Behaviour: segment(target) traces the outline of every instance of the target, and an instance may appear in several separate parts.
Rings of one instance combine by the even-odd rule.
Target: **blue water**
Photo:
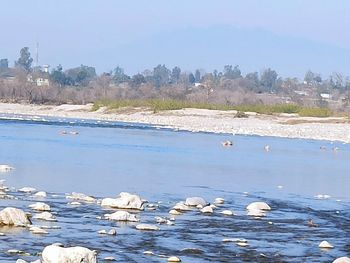
[[[349,255],[350,209],[350,145],[320,141],[251,136],[238,136],[157,129],[147,125],[52,118],[20,118],[20,120],[8,119],[0,120],[0,164],[9,164],[17,168],[12,172],[0,175],[13,190],[12,194],[20,200],[1,200],[1,208],[13,204],[28,211],[27,205],[34,201],[30,196],[18,193],[14,190],[26,186],[57,194],[62,197],[50,197],[45,201],[53,206],[61,217],[56,224],[62,227],[45,236],[34,236],[24,229],[1,238],[8,242],[0,244],[0,261],[11,262],[24,256],[6,254],[7,249],[15,248],[27,251],[32,254],[41,251],[45,245],[57,242],[72,245],[85,245],[100,251],[99,258],[112,255],[120,262],[165,262],[165,258],[142,255],[144,250],[151,250],[158,254],[179,255],[183,262],[328,262],[338,256]],[[100,206],[85,206],[73,209],[68,207],[63,193],[81,192],[101,198],[115,196],[122,191],[135,193],[152,202],[161,201],[163,205],[155,212],[146,211],[142,213],[142,222],[154,223],[154,215],[165,215],[173,205],[189,196],[202,196],[211,203],[215,197],[223,197],[226,201],[222,209],[233,209],[238,216],[228,218],[220,215],[204,216],[194,212],[179,217],[174,227],[169,226],[156,233],[141,233],[133,228],[134,224],[122,225],[114,224],[119,234],[115,237],[102,237],[95,234],[102,227],[111,227],[111,223],[104,221],[99,222],[94,218],[102,213]],[[245,206],[251,201],[264,200],[271,204],[273,211],[260,221],[245,216]],[[222,243],[221,239],[227,237],[239,237],[247,239],[251,245],[247,248],[240,248],[230,243]],[[324,239],[336,245],[333,250],[321,251],[317,245]],[[203,252],[192,254],[180,250],[189,247],[197,247]],[[220,142],[228,139],[234,141],[234,147],[223,148]],[[319,224],[320,228],[308,228],[306,222],[311,218]],[[320,200],[313,197],[318,194],[330,195],[330,199]],[[264,145],[270,145],[270,152],[264,152]],[[79,135],[70,135],[69,131],[78,131]],[[340,149],[336,152],[332,151],[333,146]],[[325,146],[328,150],[320,150],[320,146]],[[63,130],[68,131],[66,135],[60,134]]]

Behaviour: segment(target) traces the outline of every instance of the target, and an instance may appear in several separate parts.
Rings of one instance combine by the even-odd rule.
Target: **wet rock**
[[[168,258],[167,261],[170,262],[181,262],[181,259],[180,258],[175,256],[172,256]]]
[[[151,251],[144,251],[143,254],[148,255],[153,255],[155,254]]]
[[[69,205],[75,206],[79,206],[82,204],[80,202],[74,201],[68,204],[71,204]]]
[[[257,209],[250,209],[252,210],[248,210],[247,214],[248,216],[257,217],[262,217],[266,216],[266,214],[263,210]]]
[[[350,258],[348,257],[341,257],[336,259],[332,262],[335,263],[350,263]]]
[[[45,211],[45,212],[40,213],[33,216],[33,219],[35,219],[47,221],[57,221],[53,215],[49,212]]]
[[[0,172],[8,172],[12,170],[14,170],[14,168],[6,164],[1,164],[0,167]]]
[[[327,241],[323,241],[319,244],[319,248],[326,249],[330,249],[334,248],[334,246],[328,242]]]
[[[104,260],[107,261],[115,261],[117,260],[113,257],[109,256],[110,257],[105,257]]]
[[[114,229],[110,229],[112,230],[109,230],[107,234],[110,235],[116,235],[117,233],[118,232]]]
[[[128,209],[143,210],[145,201],[141,199],[138,195],[131,194],[126,192],[121,192],[118,198],[104,198],[101,203],[101,206],[123,209]]]
[[[0,225],[3,225],[24,226],[32,224],[27,215],[23,210],[11,207],[8,207],[0,211]]]
[[[30,208],[34,210],[41,211],[51,211],[51,209],[49,205],[42,202],[39,202],[29,205],[29,209]]]
[[[182,213],[174,209],[173,209],[169,211],[169,214],[174,215],[182,215]]]
[[[182,202],[180,202],[176,204],[173,208],[174,209],[180,211],[191,211],[192,209],[192,208]]]
[[[35,192],[34,197],[45,198],[47,197],[47,193],[43,191],[40,191],[36,193]]]
[[[208,213],[206,214],[210,213],[213,213],[213,208],[211,206],[207,206],[203,208],[200,210],[202,213]]]
[[[214,203],[217,204],[223,204],[225,200],[222,198],[215,198]]]
[[[156,231],[161,229],[158,226],[149,224],[140,224],[136,226],[136,229],[141,230],[152,231]]]
[[[158,224],[163,224],[167,223],[168,220],[165,218],[161,218],[163,217],[156,216],[155,219]]]
[[[181,250],[182,253],[189,254],[203,254],[204,252],[203,250],[196,248],[185,248]]]
[[[35,188],[31,187],[25,187],[18,189],[19,192],[30,193],[34,192],[37,190]]]
[[[267,210],[265,211],[271,210],[271,208],[267,203],[263,202],[254,202],[250,204],[245,208],[248,210]]]
[[[207,205],[208,204],[203,198],[199,197],[190,197],[186,199],[185,204],[185,205],[189,206],[193,206],[202,205],[203,207]]]
[[[83,247],[71,247],[65,248],[54,245],[50,245],[46,247],[45,247],[42,253],[42,255],[43,263],[59,263],[76,262],[93,263],[97,263],[97,260],[95,251],[93,251],[87,248]]]
[[[99,229],[98,234],[105,234],[103,235],[107,234],[107,231],[105,230],[100,230]]]
[[[117,212],[110,214],[105,214],[104,217],[109,220],[120,221],[138,222],[140,220],[136,217],[137,216],[126,211],[117,211]]]
[[[96,199],[94,197],[86,195],[82,193],[80,193],[72,192],[71,194],[66,196],[67,199],[72,199],[76,201],[79,201],[89,203],[95,203],[96,201]]]
[[[234,213],[230,210],[224,210],[220,212],[222,214],[228,216],[232,216],[233,214]]]
[[[28,262],[22,259],[18,259],[17,258],[16,263],[26,263]]]
[[[41,228],[36,226],[33,226],[29,228],[30,229],[28,230],[34,234],[47,234],[49,233],[45,230]]]

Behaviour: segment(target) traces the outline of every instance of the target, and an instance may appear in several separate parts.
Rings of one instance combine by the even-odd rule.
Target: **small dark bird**
[[[312,219],[309,219],[307,225],[308,223],[308,227],[317,227],[319,226],[315,223],[314,223]]]

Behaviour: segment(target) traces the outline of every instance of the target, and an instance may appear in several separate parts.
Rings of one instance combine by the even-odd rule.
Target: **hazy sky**
[[[36,41],[40,46],[40,62],[50,64],[54,66],[60,63],[65,67],[70,67],[82,64],[95,65],[99,71],[108,70],[117,65],[125,65],[128,71],[133,72],[141,70],[141,66],[156,66],[147,63],[143,57],[137,58],[132,55],[132,50],[124,48],[131,44],[139,52],[143,48],[142,41],[149,41],[154,36],[168,35],[169,33],[223,26],[250,32],[262,31],[273,34],[277,40],[281,38],[296,38],[316,46],[321,45],[325,47],[322,52],[334,49],[350,53],[350,1],[346,0],[217,0],[120,0],[35,0],[31,1],[19,0],[4,0],[0,2],[1,17],[0,58],[7,58],[12,62],[18,57],[19,49],[24,46],[29,46],[34,57]],[[195,66],[211,69],[212,65],[195,65],[184,58],[181,66],[190,70]],[[257,61],[256,65],[246,65],[245,61],[232,61],[232,64],[239,64],[244,68],[260,67],[262,64]],[[172,57],[168,56],[158,63],[173,63]],[[155,50],[147,50],[156,53],[157,43],[153,43]],[[280,69],[288,73],[287,65]],[[291,70],[290,74],[300,74]],[[340,69],[347,73],[346,68]],[[318,63],[313,66],[317,69]],[[222,60],[223,66],[226,61]]]

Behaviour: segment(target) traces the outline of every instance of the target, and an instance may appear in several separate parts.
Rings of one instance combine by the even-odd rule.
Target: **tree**
[[[275,71],[269,68],[265,70],[264,70],[261,76],[261,85],[267,90],[271,92],[276,82],[278,75]]]
[[[126,82],[131,79],[130,78],[130,77],[124,73],[124,69],[118,66],[113,70],[113,79],[115,83],[121,83]]]
[[[146,80],[144,76],[141,74],[139,73],[137,74],[133,76],[132,75],[131,82],[134,86],[138,86],[146,82]]]
[[[89,82],[96,77],[96,72],[94,67],[84,66],[86,65],[82,65],[79,67],[70,69],[65,72],[66,78],[70,81],[72,85],[84,86],[88,85]]]
[[[241,70],[240,70],[238,65],[236,65],[233,69],[232,65],[225,65],[224,68],[224,77],[228,79],[234,79],[242,77],[241,74]]]
[[[251,72],[253,73],[248,73],[245,78],[249,81],[251,88],[255,89],[256,88],[259,86],[259,77],[258,72]]]
[[[201,80],[201,74],[199,70],[197,69],[195,72],[195,82],[200,82]]]
[[[65,75],[63,72],[63,69],[61,65],[58,65],[56,69],[53,69],[50,75],[51,80],[56,83],[62,86],[69,84]]]
[[[170,71],[164,64],[162,65],[159,64],[158,66],[154,68],[153,73],[153,77],[155,85],[158,88],[165,85],[169,83],[170,77]]]
[[[304,77],[304,82],[305,80],[306,84],[312,84],[315,78],[315,74],[311,71],[309,71],[311,70],[307,71]]]
[[[8,69],[8,59],[0,59],[0,69]]]
[[[15,62],[15,66],[21,68],[26,71],[29,72],[31,69],[31,67],[33,60],[29,51],[29,48],[27,47],[23,47],[20,51],[20,55],[19,59]]]
[[[190,84],[194,84],[195,82],[195,75],[194,77],[193,73],[190,73],[188,77],[188,79]]]
[[[173,68],[171,74],[171,82],[177,84],[180,78],[181,70],[180,68],[176,66],[176,67]]]

